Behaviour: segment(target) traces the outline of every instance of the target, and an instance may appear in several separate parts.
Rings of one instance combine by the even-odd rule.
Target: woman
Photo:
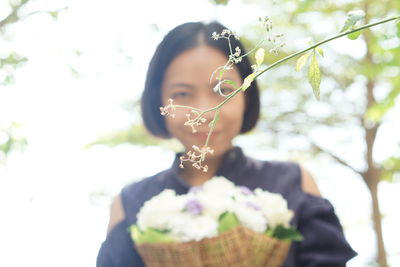
[[[244,185],[252,189],[258,188],[282,194],[288,200],[288,205],[295,213],[292,223],[304,236],[304,241],[293,243],[284,266],[288,267],[297,266],[345,266],[346,262],[356,255],[345,239],[339,222],[330,203],[321,197],[318,188],[309,173],[295,163],[256,160],[245,156],[240,148],[231,146],[233,138],[239,134],[247,132],[254,128],[259,117],[260,100],[257,86],[254,81],[247,90],[238,94],[220,109],[219,119],[208,144],[214,150],[214,154],[208,154],[204,163],[209,168],[206,172],[193,168],[188,160],[182,162],[184,168],[180,168],[181,163],[180,158],[183,154],[178,154],[171,168],[133,184],[126,186],[113,201],[107,237],[100,250],[97,261],[97,267],[145,266],[135,249],[127,229],[131,225],[136,223],[136,215],[143,203],[166,188],[174,189],[178,194],[185,194],[191,186],[200,185],[215,175],[224,176],[238,185]],[[197,127],[197,133],[192,133],[192,128],[186,125],[188,109],[175,109],[175,116],[160,116],[160,107],[167,105],[171,98],[174,104],[189,106],[204,110],[220,103],[225,98],[212,90],[216,83],[210,81],[210,75],[219,67],[225,65],[230,53],[228,44],[225,39],[216,41],[211,38],[213,32],[219,33],[226,28],[215,22],[206,25],[199,23],[187,23],[177,27],[167,34],[158,47],[150,63],[142,99],[142,113],[145,126],[153,135],[164,138],[175,137],[183,144],[187,152],[194,146],[203,147],[208,133],[208,122],[212,121],[215,113],[209,112],[203,116],[208,121]],[[223,79],[233,80],[237,84],[242,84],[243,80],[253,71],[247,58],[243,58],[234,68],[224,73]],[[237,39],[231,38],[231,47],[244,49]],[[223,94],[228,94],[235,89],[229,85],[225,85],[221,90]]]

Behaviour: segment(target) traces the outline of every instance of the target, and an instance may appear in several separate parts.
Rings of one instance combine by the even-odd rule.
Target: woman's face
[[[168,99],[172,99],[174,104],[189,106],[204,110],[215,106],[224,100],[225,98],[212,90],[217,81],[214,76],[210,85],[211,74],[220,66],[224,66],[227,60],[226,56],[218,50],[209,46],[202,45],[197,47],[187,50],[176,57],[167,68],[162,86],[162,102],[164,106],[168,104]],[[214,156],[220,156],[232,147],[232,139],[239,134],[241,129],[245,107],[245,96],[241,91],[220,109],[219,119],[211,137],[208,146],[214,150]],[[200,126],[196,127],[198,133],[192,133],[191,127],[183,125],[187,120],[186,114],[190,114],[192,110],[184,108],[177,108],[175,111],[175,118],[168,116],[165,117],[167,128],[171,135],[175,137],[189,150],[195,145],[200,148],[204,146],[209,129],[208,124],[213,118],[215,112],[209,112],[202,116],[208,120]],[[235,68],[225,72],[223,79],[232,80],[239,86],[242,82],[240,72]],[[223,84],[221,86],[223,94],[228,94],[235,89],[231,85]],[[195,118],[195,114],[191,114],[191,118]]]

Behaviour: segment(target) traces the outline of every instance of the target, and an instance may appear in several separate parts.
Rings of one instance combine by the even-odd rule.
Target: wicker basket
[[[198,242],[166,243],[162,243],[158,244],[150,243],[137,244],[135,245],[139,252],[147,267],[233,267],[278,267],[282,265],[287,255],[290,246],[290,242],[282,241],[268,236],[264,234],[256,233],[244,227],[237,227],[214,238],[206,238]]]

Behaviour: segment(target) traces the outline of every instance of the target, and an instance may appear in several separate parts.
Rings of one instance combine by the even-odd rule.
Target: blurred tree
[[[301,136],[308,145],[306,149],[312,149],[317,153],[325,153],[341,164],[351,169],[364,180],[370,192],[372,200],[372,217],[377,239],[377,261],[381,267],[388,267],[382,231],[382,221],[378,196],[378,183],[383,180],[391,181],[400,174],[400,151],[396,150],[385,160],[377,160],[375,154],[377,138],[386,139],[383,135],[378,135],[385,124],[392,124],[398,117],[392,112],[400,93],[400,24],[391,24],[363,31],[360,39],[356,41],[343,41],[339,48],[335,48],[335,42],[326,46],[327,50],[325,58],[321,60],[323,79],[321,86],[322,101],[317,103],[303,73],[297,73],[285,66],[261,77],[260,83],[269,89],[264,92],[263,105],[264,114],[259,129],[274,131],[277,144],[296,136]],[[290,22],[289,35],[310,36],[317,41],[326,38],[326,32],[335,32],[331,25],[339,31],[345,19],[346,12],[356,9],[363,9],[366,14],[365,23],[400,13],[400,1],[391,1],[361,0],[344,2],[304,0],[305,1],[288,0],[280,2],[278,7],[269,5],[264,1],[245,1],[254,3],[267,10],[281,8],[284,15],[278,16],[275,24],[285,28]],[[341,152],[354,146],[353,155],[359,155],[358,161]],[[291,53],[300,48],[288,46],[286,53]],[[391,142],[400,143],[399,135]],[[337,136],[343,137],[340,141]]]
[[[10,25],[20,22],[33,15],[41,14],[45,14],[49,15],[55,19],[57,19],[59,13],[67,8],[63,8],[52,10],[38,10],[33,8],[29,8],[29,4],[37,1],[33,0],[11,0],[6,3],[1,3],[0,8],[9,12],[4,17],[0,17],[0,42],[5,42],[9,38],[7,35]],[[15,71],[24,65],[28,60],[28,58],[15,51],[4,48],[0,51],[0,90],[9,85],[12,85],[15,81]],[[19,135],[19,130],[22,124],[13,122],[7,123],[0,121],[0,162],[4,162],[1,158],[6,158],[9,153],[13,150],[18,149],[22,150],[27,145],[27,139]]]

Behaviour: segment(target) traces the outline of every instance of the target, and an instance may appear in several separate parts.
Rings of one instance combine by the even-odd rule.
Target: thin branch
[[[7,24],[14,23],[13,19],[16,17],[18,18],[18,11],[30,1],[31,0],[26,0],[24,1],[20,1],[22,2],[18,5],[13,7],[13,8],[10,14],[0,21],[0,29]]]
[[[318,145],[309,138],[308,139],[310,144],[320,151],[325,153],[327,154],[337,161],[341,164],[349,168],[355,172],[362,176],[363,174],[363,172],[356,169],[348,163],[343,160],[339,157],[330,151],[327,150]]]
[[[306,134],[299,131],[298,134],[306,138],[310,145],[311,145],[320,152],[326,153],[341,164],[349,168],[356,173],[362,176],[363,174],[363,172],[356,169],[348,163],[343,160],[337,156],[333,153],[325,149],[318,145],[309,137]],[[282,134],[282,131],[277,129],[273,127],[270,127],[269,130],[270,131],[274,132],[276,134]]]
[[[270,69],[288,60],[315,48],[321,45],[331,41],[347,35],[358,31],[376,26],[391,21],[396,21],[400,19],[400,16],[396,16],[390,18],[378,21],[374,23],[367,24],[354,29],[343,32],[338,34],[334,36],[318,42],[314,44],[309,47],[289,55],[275,62],[264,69],[258,73],[255,77],[255,79]]]

